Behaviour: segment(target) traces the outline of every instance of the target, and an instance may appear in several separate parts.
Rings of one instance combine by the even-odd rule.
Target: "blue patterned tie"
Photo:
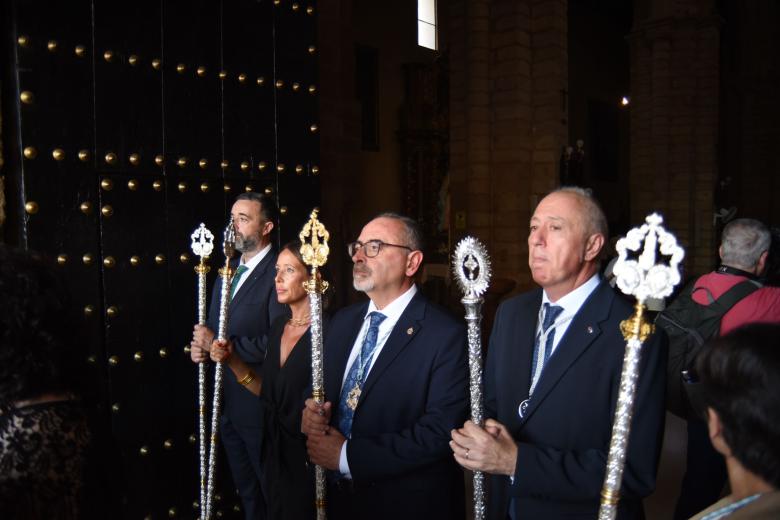
[[[370,323],[359,354],[355,359],[352,364],[343,385],[340,397],[338,411],[338,422],[339,430],[346,438],[350,438],[354,411],[357,405],[365,378],[365,373],[377,344],[379,325],[387,317],[383,314],[375,311],[369,314]]]
[[[244,264],[238,266],[233,276],[231,283],[231,291],[230,295],[232,299],[236,291],[237,286],[239,281],[243,275],[248,269]]]
[[[544,308],[542,325],[542,329],[536,338],[534,351],[533,355],[531,380],[533,389],[533,381],[538,380],[545,365],[549,359],[552,350],[555,334],[555,330],[550,330],[543,346],[541,340],[545,332],[552,327],[556,319],[564,309],[560,306],[552,305],[548,303],[543,303]],[[538,363],[541,355],[542,362]]]

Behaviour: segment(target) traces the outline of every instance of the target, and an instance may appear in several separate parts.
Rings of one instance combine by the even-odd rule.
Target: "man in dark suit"
[[[463,473],[448,454],[449,430],[463,422],[467,415],[468,400],[465,326],[432,304],[418,291],[413,279],[423,260],[420,232],[414,220],[386,212],[368,223],[363,229],[358,240],[348,246],[353,262],[353,282],[355,289],[366,293],[371,301],[347,307],[333,317],[324,349],[325,391],[330,400],[320,408],[311,399],[306,401],[302,419],[302,430],[308,437],[307,445],[311,461],[330,470],[327,499],[329,516],[338,520],[365,519],[458,519],[464,516]]]
[[[578,188],[562,188],[545,197],[538,205],[531,220],[528,240],[530,273],[541,288],[509,299],[499,307],[491,336],[485,378],[486,421],[484,430],[469,422],[451,434],[454,457],[464,467],[492,474],[489,497],[489,519],[596,519],[599,506],[625,348],[618,324],[632,313],[631,305],[621,298],[598,275],[599,256],[607,235],[606,218],[588,192]],[[663,431],[666,348],[665,338],[651,337],[644,345],[618,515],[622,519],[643,518],[641,499],[653,492]]]
[[[239,195],[231,210],[236,234],[235,248],[241,253],[240,259],[230,262],[235,271],[231,288],[232,297],[228,310],[227,336],[236,354],[252,368],[243,380],[232,377],[224,377],[223,411],[220,420],[220,435],[235,484],[241,498],[247,520],[266,519],[266,508],[262,487],[261,457],[263,409],[257,397],[242,388],[241,382],[250,378],[252,373],[260,373],[265,355],[270,324],[279,316],[285,313],[284,307],[277,302],[274,280],[277,251],[271,246],[271,237],[278,214],[275,202],[263,194],[249,192]],[[221,286],[221,277],[213,286],[207,326],[195,325],[191,347],[191,356],[194,362],[204,362],[218,329]]]

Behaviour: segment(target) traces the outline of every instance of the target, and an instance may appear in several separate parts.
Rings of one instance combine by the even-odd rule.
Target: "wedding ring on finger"
[[[469,451],[471,451],[467,448],[466,447],[465,458],[468,459],[469,459]]]

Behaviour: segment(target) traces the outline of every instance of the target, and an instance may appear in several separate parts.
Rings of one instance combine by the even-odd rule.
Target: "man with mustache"
[[[302,419],[302,431],[308,436],[307,447],[311,461],[328,469],[328,517],[341,520],[362,519],[462,519],[464,515],[463,474],[449,455],[449,430],[463,422],[467,415],[468,399],[465,326],[429,301],[419,291],[413,280],[423,260],[420,232],[415,221],[394,213],[383,213],[365,225],[357,241],[349,244],[348,250],[353,262],[353,281],[355,289],[367,294],[371,300],[345,308],[333,317],[324,349],[325,392],[328,400],[321,408],[310,399],[306,401]]]
[[[270,242],[278,215],[276,203],[264,194],[248,192],[238,196],[231,210],[236,237],[235,248],[241,254],[240,259],[231,261],[234,274],[231,289],[232,296],[228,312],[227,334],[236,354],[252,369],[242,381],[232,377],[223,378],[224,387],[222,416],[220,420],[220,438],[225,449],[232,476],[242,502],[246,520],[266,519],[266,506],[262,486],[261,455],[264,410],[258,398],[242,388],[241,381],[249,382],[249,375],[261,373],[271,323],[286,311],[277,301],[274,281],[277,252]],[[207,325],[195,325],[191,345],[191,359],[197,363],[206,361],[219,321],[221,278],[217,278],[212,291]]]
[[[509,299],[499,306],[490,339],[485,375],[485,425],[482,429],[469,421],[452,433],[452,449],[456,461],[466,468],[491,474],[488,519],[590,519],[597,518],[625,349],[619,323],[633,313],[629,303],[617,295],[599,275],[599,257],[608,234],[605,216],[589,192],[579,188],[561,188],[540,201],[531,219],[528,239],[529,265],[533,279],[541,288]],[[644,345],[618,512],[618,519],[644,519],[641,499],[653,492],[663,431],[666,352],[665,335],[651,336]]]

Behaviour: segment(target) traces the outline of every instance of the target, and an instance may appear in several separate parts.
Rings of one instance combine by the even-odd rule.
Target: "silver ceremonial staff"
[[[321,296],[328,287],[328,282],[320,279],[318,275],[318,268],[326,264],[329,251],[328,242],[329,234],[323,224],[318,221],[317,216],[319,210],[316,208],[311,212],[309,221],[304,225],[299,235],[302,244],[300,252],[305,264],[311,268],[311,278],[302,284],[309,295],[311,322],[310,326],[311,338],[312,383],[314,401],[319,405],[325,402],[323,367],[322,322]],[[315,483],[317,520],[326,520],[326,492],[325,471],[323,467],[315,465]]]
[[[215,368],[214,387],[212,406],[210,447],[208,461],[208,472],[205,513],[202,518],[209,520],[212,515],[212,501],[214,493],[215,479],[218,426],[221,404],[221,396],[223,373],[223,362],[218,362]],[[229,264],[234,251],[235,239],[235,231],[232,217],[224,232],[223,249],[225,260],[224,266],[218,271],[221,278],[220,308],[217,340],[223,341],[227,339],[227,331],[228,309],[231,297],[230,292],[233,272]]]
[[[490,261],[485,247],[475,238],[467,236],[457,244],[453,259],[453,272],[464,295],[461,300],[466,310],[470,381],[471,421],[481,427],[484,422],[484,413],[482,373],[482,354],[480,324],[481,318],[482,295],[487,290],[491,274]],[[473,474],[474,502],[474,520],[481,520],[485,519],[484,473],[476,470]]]
[[[209,258],[213,250],[214,235],[202,224],[191,234],[191,248],[194,254],[200,258],[200,262],[195,268],[198,278],[198,324],[206,325],[206,276],[210,269],[206,262]],[[206,420],[205,415],[206,393],[205,385],[206,373],[206,362],[198,363],[198,402],[199,424],[200,495],[201,517],[203,519],[203,511],[206,501],[206,480],[207,476],[206,455]]]
[[[680,281],[678,266],[684,257],[684,250],[678,245],[675,237],[662,227],[663,219],[656,212],[646,217],[646,223],[638,228],[631,229],[628,234],[617,242],[616,248],[619,254],[613,270],[618,286],[623,293],[636,298],[635,313],[621,323],[621,332],[627,341],[616,411],[614,420],[604,483],[602,487],[599,520],[612,520],[616,517],[633,411],[643,343],[653,331],[653,326],[643,316],[646,298],[664,298],[671,295],[673,289]],[[668,265],[656,262],[657,252],[670,259]]]

